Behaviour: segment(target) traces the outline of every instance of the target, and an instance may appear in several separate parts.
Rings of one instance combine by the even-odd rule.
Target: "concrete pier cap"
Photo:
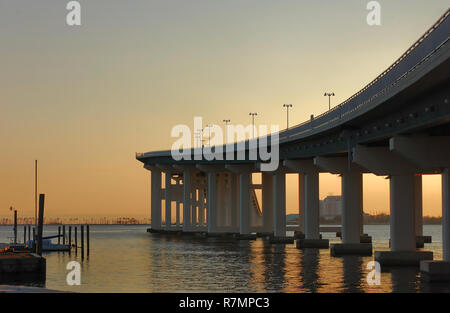
[[[371,256],[372,254],[372,244],[370,243],[347,243],[349,244],[342,243],[344,244],[331,244],[330,248],[330,252],[331,256],[353,255]]]
[[[422,278],[427,281],[450,281],[450,261],[420,261],[420,269]]]

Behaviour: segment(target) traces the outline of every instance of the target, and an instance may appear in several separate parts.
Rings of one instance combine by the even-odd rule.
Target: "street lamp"
[[[211,127],[214,125],[209,124],[205,126],[206,129],[207,127],[209,131],[208,136],[208,146],[210,146],[211,132]]]
[[[229,119],[224,119],[223,121],[225,124],[226,140],[226,143],[228,143],[228,124],[232,121]]]
[[[254,127],[255,129],[254,125],[254,120],[256,115],[257,117],[257,113],[255,111],[254,113],[250,112],[249,115],[252,116],[252,138],[254,138]]]
[[[289,108],[292,108],[293,105],[291,104],[283,104],[283,107],[285,107],[287,111],[287,125],[286,129],[290,128],[289,127]]]
[[[328,96],[329,98],[329,110],[331,110],[331,96],[335,96],[334,92],[329,93],[325,92],[324,96]]]

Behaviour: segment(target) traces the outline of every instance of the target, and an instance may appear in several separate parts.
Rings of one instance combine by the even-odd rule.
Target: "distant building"
[[[331,220],[337,216],[341,216],[342,206],[342,201],[341,196],[328,196],[324,199],[320,201],[320,217]]]

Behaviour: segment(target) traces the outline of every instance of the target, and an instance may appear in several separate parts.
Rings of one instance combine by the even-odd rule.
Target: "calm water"
[[[91,254],[89,259],[81,262],[80,255],[64,253],[49,253],[45,255],[47,262],[47,277],[45,288],[82,292],[437,292],[441,291],[450,292],[450,284],[432,284],[421,281],[418,268],[396,268],[382,273],[381,286],[369,286],[366,281],[367,265],[374,258],[353,256],[336,258],[330,256],[329,250],[308,249],[303,251],[296,249],[294,245],[270,245],[260,239],[251,242],[208,238],[198,239],[183,237],[152,235],[146,232],[147,226],[91,226]],[[373,237],[375,250],[388,250],[389,225],[371,225],[365,227],[365,232]],[[433,243],[425,246],[427,250],[433,250],[436,259],[442,259],[441,226],[424,226],[424,234],[433,236]],[[82,268],[81,286],[67,286],[66,281],[66,263],[72,260],[80,261]],[[0,226],[0,242],[7,242],[12,233],[12,226]],[[57,226],[45,226],[45,235],[57,234]],[[332,233],[323,235],[332,242],[340,242]],[[20,227],[19,238],[23,238],[22,228]]]

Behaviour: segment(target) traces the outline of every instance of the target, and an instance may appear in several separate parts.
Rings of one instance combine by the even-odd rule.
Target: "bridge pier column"
[[[191,229],[191,198],[192,184],[191,186],[192,180],[192,171],[188,169],[185,169],[183,173],[183,231],[188,233]]]
[[[176,224],[177,228],[180,227],[180,202],[178,201],[176,201]]]
[[[273,233],[274,225],[274,209],[273,211],[274,205],[274,198],[273,175],[270,173],[266,173],[262,172],[262,204],[263,226],[263,232],[268,234]]]
[[[414,185],[414,174],[420,171],[415,163],[396,153],[392,152],[391,147],[367,147],[357,146],[353,151],[353,161],[377,175],[388,175],[390,178],[390,225],[391,251],[375,251],[375,260],[379,262],[381,266],[403,265],[406,266],[418,266],[422,260],[433,260],[433,253],[428,251],[416,251],[415,206]]]
[[[230,198],[231,206],[231,220],[232,232],[234,232],[239,233],[240,227],[240,210],[239,189],[240,191],[239,184],[239,179],[238,175],[234,173],[230,173],[230,177],[231,189],[230,195],[231,199]]]
[[[205,198],[204,194],[205,192],[203,184],[204,185],[203,179],[202,181],[199,190],[199,206],[198,204],[199,212],[199,216],[198,214],[199,222],[199,226],[202,227],[204,226],[204,204]]]
[[[329,248],[329,240],[321,239],[320,235],[319,210],[319,174],[318,169],[314,171],[308,171],[305,176],[305,218],[304,222],[305,226],[305,239],[298,239],[295,246],[300,249],[307,248]]]
[[[304,185],[305,203],[304,226],[305,238],[299,238],[296,242],[296,247],[300,249],[307,248],[329,248],[329,240],[321,239],[320,235],[319,210],[319,168],[315,165],[313,160],[286,160],[282,162],[286,168],[295,172],[298,173],[304,174]]]
[[[273,175],[273,207],[274,237],[286,237],[286,174],[283,172],[279,172]]]
[[[151,230],[160,230],[161,228],[161,189],[161,170],[155,167],[151,168]]]
[[[299,210],[299,217],[298,221],[299,231],[304,234],[305,230],[305,199],[306,195],[305,188],[305,175],[299,172],[298,177],[298,190]]]
[[[168,231],[169,230],[171,226],[172,215],[171,214],[172,210],[171,205],[171,188],[172,190],[171,181],[172,173],[167,171],[165,173],[165,227]]]
[[[250,173],[247,172],[239,174],[240,193],[239,191],[240,197],[240,235],[246,235],[250,234],[250,221],[249,210],[250,188]]]
[[[207,224],[208,233],[215,233],[218,231],[217,222],[217,173],[212,171],[207,173],[208,181],[207,204]]]
[[[416,246],[418,248],[423,248],[425,242],[423,234],[423,202],[422,179],[422,175],[414,175],[414,202],[415,224]]]
[[[239,219],[240,226],[239,227],[239,234],[238,238],[244,240],[252,240],[256,239],[256,235],[251,234],[250,223],[250,189],[251,177],[252,173],[255,169],[253,164],[251,165],[233,165],[229,164],[225,166],[227,170],[239,175],[239,206],[240,210]]]
[[[355,171],[349,171],[342,174],[342,239],[344,244],[360,244],[361,221],[362,187],[362,174]]]
[[[363,184],[362,169],[355,164],[349,163],[348,157],[315,157],[314,162],[319,168],[332,173],[341,175],[341,180],[342,208],[341,212],[342,220],[341,234],[342,238],[342,244],[332,244],[330,252],[332,256],[337,256],[349,254],[366,255],[372,255],[372,247],[371,243],[361,243],[363,239],[361,236],[362,232],[363,200]],[[369,240],[364,237],[367,242]]]

